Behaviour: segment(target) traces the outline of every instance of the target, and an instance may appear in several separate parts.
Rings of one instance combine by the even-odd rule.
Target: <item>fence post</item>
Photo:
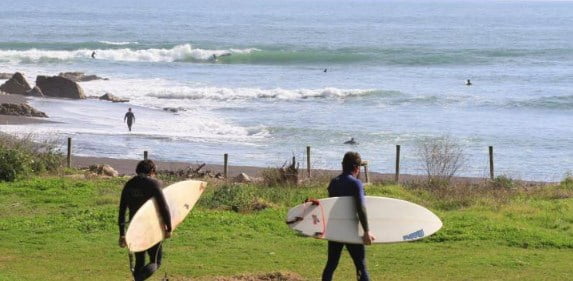
[[[148,151],[144,151],[144,160],[148,160]]]
[[[395,182],[397,183],[399,182],[400,172],[400,145],[396,145],[396,158],[395,175]]]
[[[67,144],[67,168],[71,168],[71,164],[72,158],[71,160],[72,146],[72,138],[70,137],[68,137]]]
[[[494,180],[494,167],[493,150],[493,146],[489,146],[489,153],[490,171],[490,179],[493,180]]]
[[[226,152],[224,155],[224,178],[227,179],[228,175],[228,155]]]
[[[364,166],[365,182],[366,183],[368,184],[369,182],[368,164],[369,163],[365,161]]]
[[[307,172],[308,178],[311,178],[311,147],[309,146],[306,147],[307,155]]]

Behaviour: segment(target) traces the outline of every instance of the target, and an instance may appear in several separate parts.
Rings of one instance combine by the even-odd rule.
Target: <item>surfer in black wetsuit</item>
[[[170,213],[168,206],[161,189],[161,184],[157,180],[152,178],[155,174],[156,168],[154,162],[150,160],[144,160],[138,163],[136,170],[137,175],[135,176],[126,183],[122,191],[120,200],[118,220],[120,238],[119,239],[119,247],[126,247],[125,232],[125,213],[128,208],[130,221],[140,207],[151,198],[155,198],[164,225],[165,237],[170,238],[172,229]],[[161,242],[144,251],[135,253],[135,264],[132,270],[135,281],[142,281],[149,277],[160,267],[162,259],[162,251]],[[149,254],[150,263],[145,266],[145,254]]]
[[[350,254],[356,268],[357,281],[370,281],[366,268],[365,245],[369,245],[376,239],[369,230],[367,215],[365,204],[365,195],[363,186],[361,181],[357,178],[360,172],[360,169],[364,164],[359,153],[355,152],[347,152],[344,156],[342,163],[343,173],[330,181],[328,189],[329,197],[352,196],[355,202],[357,216],[364,232],[362,239],[364,244],[359,244],[341,243],[332,241],[328,241],[328,259],[322,275],[322,281],[331,281],[338,264],[343,247],[346,247]]]
[[[124,122],[127,121],[128,128],[131,133],[131,129],[132,125],[135,121],[135,117],[133,113],[131,108],[129,108],[127,113],[125,114],[124,118]]]
[[[91,55],[92,58],[95,59],[95,55],[96,53],[94,50]]]

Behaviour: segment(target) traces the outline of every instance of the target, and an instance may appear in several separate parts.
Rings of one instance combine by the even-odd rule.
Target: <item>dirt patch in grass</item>
[[[227,277],[213,277],[196,279],[176,278],[170,278],[170,280],[177,281],[204,281],[208,280],[217,281],[303,281],[307,280],[295,273],[285,272],[271,272],[273,273],[251,274],[246,274]]]

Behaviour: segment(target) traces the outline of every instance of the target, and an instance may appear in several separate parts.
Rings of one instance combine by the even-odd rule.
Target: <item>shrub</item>
[[[0,147],[0,181],[15,181],[15,180],[23,177],[31,172],[30,164],[31,160],[25,154],[18,150],[12,149],[4,149]]]
[[[569,174],[568,174],[564,180],[562,182],[561,180],[560,186],[566,189],[572,189],[573,191],[573,176]]]
[[[255,190],[252,187],[240,185],[225,185],[214,191],[212,195],[208,195],[203,199],[208,208],[232,210],[236,212],[246,212],[259,211],[273,206],[273,204],[268,202],[262,198],[258,197]]]
[[[492,186],[496,188],[499,188],[510,189],[515,187],[515,184],[513,179],[509,177],[504,175],[502,175],[495,177],[491,182]]]
[[[282,167],[272,168],[268,168],[262,171],[262,175],[265,185],[270,186],[283,186],[285,185],[290,186],[294,186],[298,185],[299,179],[299,165],[296,161],[294,155],[291,163],[287,166],[288,161],[283,164]]]
[[[31,136],[20,138],[13,137],[5,135],[0,135],[0,181],[13,181],[30,175],[34,173],[50,172],[57,171],[61,166],[63,158],[61,154],[56,150],[56,146],[53,141],[47,141],[39,143],[31,141]]]
[[[426,138],[418,142],[418,147],[419,157],[427,174],[428,184],[431,186],[439,186],[448,185],[452,177],[462,168],[465,163],[465,160],[463,148],[456,140],[448,136],[441,136],[443,137],[430,138]]]

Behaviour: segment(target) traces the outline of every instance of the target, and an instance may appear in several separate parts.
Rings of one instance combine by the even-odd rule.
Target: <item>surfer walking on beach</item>
[[[322,275],[322,281],[331,281],[339,261],[343,247],[348,250],[356,268],[357,281],[370,281],[366,266],[365,245],[370,245],[375,238],[369,230],[367,215],[365,204],[365,195],[362,182],[357,178],[360,172],[360,169],[364,164],[359,153],[355,152],[348,152],[343,156],[342,167],[342,174],[332,179],[328,187],[328,193],[330,197],[350,196],[354,198],[357,216],[364,231],[363,239],[363,244],[359,244],[341,243],[332,241],[328,241],[328,259]]]
[[[124,118],[124,122],[128,121],[127,122],[128,128],[131,133],[131,129],[132,125],[135,121],[135,117],[133,113],[131,108],[129,108],[127,113],[125,114]]]
[[[136,175],[126,183],[122,191],[120,200],[118,220],[120,238],[119,239],[119,246],[123,248],[127,246],[125,236],[125,213],[128,208],[130,221],[141,206],[147,201],[152,198],[156,200],[159,213],[164,224],[165,236],[167,238],[171,237],[171,233],[172,229],[170,212],[166,201],[162,191],[160,182],[153,178],[156,172],[156,167],[153,161],[149,160],[144,160],[139,162],[136,168]],[[161,242],[144,251],[134,253],[135,257],[135,264],[132,269],[132,273],[136,281],[141,281],[148,278],[160,267],[162,259],[162,247]],[[149,257],[150,262],[145,266],[145,258],[146,252]]]

